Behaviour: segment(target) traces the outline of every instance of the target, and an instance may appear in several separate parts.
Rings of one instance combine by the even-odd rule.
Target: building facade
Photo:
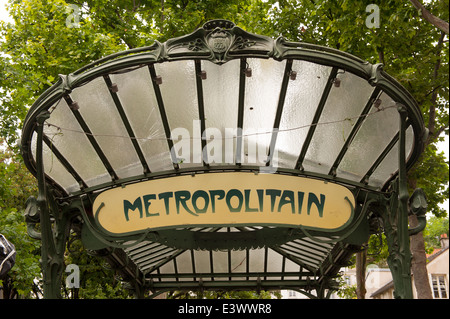
[[[427,270],[429,278],[429,282],[432,290],[433,299],[448,299],[449,289],[449,239],[446,234],[442,234],[440,240],[441,244],[441,248],[435,249],[433,253],[427,256]],[[393,294],[394,288],[393,283],[392,278],[378,289],[373,292],[366,295],[366,298],[375,299],[394,299]],[[416,290],[413,282],[413,292],[414,298],[417,298]]]

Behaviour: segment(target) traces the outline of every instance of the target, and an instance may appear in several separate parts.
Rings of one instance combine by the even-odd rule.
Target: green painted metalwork
[[[43,275],[44,294],[44,298],[60,298],[60,288],[61,276],[63,271],[65,247],[69,229],[69,224],[70,214],[60,214],[60,209],[49,192],[45,183],[44,170],[43,166],[39,164],[37,177],[38,181],[39,191],[38,197],[36,201],[32,200],[28,203],[32,206],[27,211],[28,222],[35,222],[39,221],[41,230],[40,235],[33,230],[32,237],[40,239],[42,243],[41,248],[41,263]],[[44,112],[37,117],[37,123],[38,139],[42,141],[44,121],[48,118],[49,114]],[[42,142],[37,144],[37,163],[42,165]],[[55,221],[55,228],[52,227],[52,217]]]
[[[411,236],[423,231],[426,225],[426,216],[425,216],[427,209],[427,201],[425,193],[422,189],[418,188],[413,193],[409,199],[409,204],[410,214],[415,214],[418,220],[418,225],[412,229],[409,229],[409,235]]]
[[[117,268],[138,297],[143,297],[146,290],[156,294],[172,289],[294,289],[310,297],[327,298],[337,286],[335,278],[340,269],[374,232],[370,225],[380,222],[388,242],[390,256],[388,260],[394,280],[396,298],[412,298],[410,266],[409,236],[421,231],[425,226],[426,199],[419,189],[410,198],[406,185],[406,172],[417,160],[423,149],[423,141],[427,134],[419,108],[410,94],[393,79],[383,71],[382,65],[372,65],[342,51],[304,43],[289,42],[281,38],[276,40],[247,32],[225,20],[214,20],[190,34],[146,47],[121,52],[96,61],[69,75],[64,75],[33,104],[26,118],[23,130],[22,155],[29,170],[36,175],[39,186],[39,197],[28,201],[26,219],[30,236],[42,240],[42,263],[45,298],[58,298],[63,266],[63,255],[71,220],[75,215],[82,220],[81,238],[86,248],[96,251]],[[205,131],[205,95],[203,66],[205,62],[222,65],[233,60],[239,60],[237,115],[236,127],[241,130],[244,125],[246,87],[251,72],[247,62],[253,58],[286,61],[280,88],[266,165],[271,166],[272,151],[276,145],[287,91],[296,74],[292,68],[294,60],[307,61],[330,67],[330,73],[301,151],[294,169],[279,167],[274,173],[312,178],[343,185],[352,191],[356,200],[356,206],[352,207],[353,219],[347,227],[331,233],[318,229],[256,227],[252,225],[242,225],[231,230],[230,225],[213,226],[197,229],[171,229],[118,236],[111,236],[98,227],[92,207],[94,199],[102,190],[144,181],[188,174],[207,174],[211,172],[259,172],[260,166],[241,164],[242,135],[236,138],[235,165],[210,166],[206,155],[198,167],[181,167],[174,150],[165,102],[160,87],[162,79],[156,72],[155,65],[173,61],[192,60],[194,64],[196,93],[201,130]],[[374,88],[351,131],[327,174],[305,171],[303,163],[333,85],[340,69],[366,79]],[[119,177],[70,95],[72,91],[97,78],[103,78],[142,167],[142,174],[124,178]],[[153,170],[146,158],[118,95],[118,89],[111,79],[113,73],[133,70],[139,67],[147,68],[173,165],[173,169],[162,171]],[[400,116],[398,133],[394,136],[359,182],[337,176],[336,172],[371,108],[383,91],[397,103]],[[71,163],[44,132],[44,125],[50,114],[51,108],[61,100],[65,101],[110,177],[110,181],[89,185]],[[80,186],[79,190],[69,192],[51,178],[44,170],[43,148],[45,144]],[[398,147],[398,170],[380,189],[369,184],[370,176],[396,146]],[[262,254],[263,271],[253,271],[250,261],[255,248]],[[281,272],[269,270],[268,258],[273,252],[281,256]],[[407,159],[405,152],[406,131],[410,126],[414,135],[414,148]],[[217,250],[223,250],[227,259],[227,270],[217,271]],[[208,271],[200,270],[195,258],[207,258],[201,251],[208,251]],[[417,214],[420,226],[408,230],[408,214]],[[190,272],[179,272],[180,260],[189,259]],[[243,260],[236,266],[231,263],[236,250]],[[159,273],[163,267],[174,267],[172,273]],[[300,271],[287,271],[288,264],[297,266]],[[31,140],[37,133],[34,156]],[[234,267],[241,267],[244,271],[235,274]],[[35,226],[40,222],[41,233],[37,232]],[[309,292],[316,290],[316,297]]]
[[[392,273],[394,284],[394,297],[401,299],[413,299],[411,277],[411,253],[409,247],[408,221],[407,212],[403,208],[398,196],[398,192],[394,192],[391,196],[381,208],[380,210],[389,251],[388,262],[389,267]],[[400,188],[398,180],[392,183],[392,187]]]

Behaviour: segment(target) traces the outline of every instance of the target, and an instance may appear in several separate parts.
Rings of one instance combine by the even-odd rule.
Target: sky
[[[9,18],[8,13],[5,6],[7,2],[7,0],[0,0],[0,20],[7,22],[12,22],[12,19]],[[438,144],[438,148],[444,152],[448,161],[449,158],[449,141],[447,136],[445,141]],[[448,200],[444,205],[445,208],[446,206],[447,212],[449,209],[449,205]]]
[[[11,22],[10,17],[9,19],[8,13],[5,7],[7,0],[0,0],[0,20],[4,21]]]

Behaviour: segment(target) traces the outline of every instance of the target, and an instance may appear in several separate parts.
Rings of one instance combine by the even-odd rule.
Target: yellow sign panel
[[[261,225],[303,227],[328,231],[339,230],[351,221],[355,204],[354,195],[346,188],[336,184],[302,177],[274,174],[260,174],[236,172],[213,173],[179,176],[148,181],[108,190],[98,195],[94,202],[93,208],[98,225],[109,233],[118,235],[138,232],[147,229],[160,229],[178,227],[228,225],[232,226],[245,225]]]

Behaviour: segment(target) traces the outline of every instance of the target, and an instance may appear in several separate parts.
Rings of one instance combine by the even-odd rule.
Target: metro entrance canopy
[[[39,196],[29,199],[26,213],[29,235],[42,240],[42,262],[45,298],[59,297],[65,247],[69,233],[79,234],[86,249],[107,259],[132,286],[138,298],[172,290],[295,289],[310,297],[326,298],[337,288],[336,276],[354,253],[361,250],[371,234],[385,232],[389,247],[389,264],[394,278],[396,298],[412,298],[410,266],[409,236],[423,229],[426,204],[423,192],[416,190],[410,198],[406,184],[406,172],[422,152],[426,132],[419,108],[408,92],[377,65],[372,65],[349,54],[329,48],[251,34],[225,20],[212,20],[191,34],[153,45],[110,55],[60,79],[40,97],[30,109],[23,128],[22,153],[27,167],[39,180]],[[418,214],[421,223],[416,229],[408,229],[407,215]],[[40,233],[34,226],[40,222]]]

